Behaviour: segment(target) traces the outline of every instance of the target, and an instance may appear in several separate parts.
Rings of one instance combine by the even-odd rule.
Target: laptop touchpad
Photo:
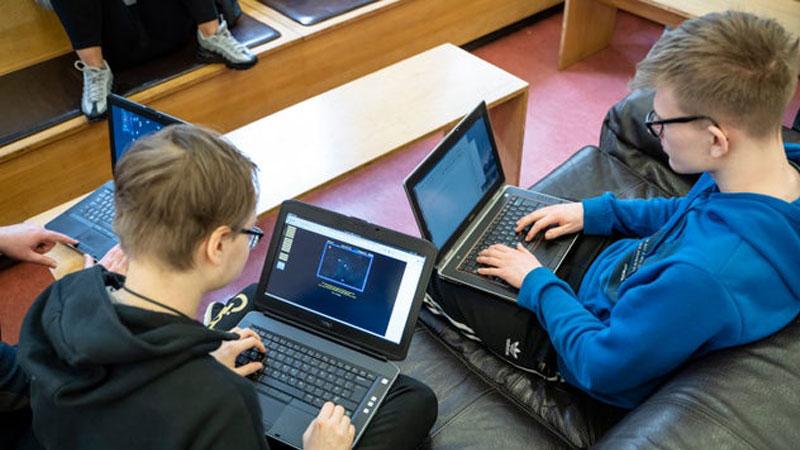
[[[79,250],[90,253],[98,258],[102,257],[109,248],[114,245],[114,242],[96,231],[90,229],[82,233],[75,238],[79,241],[78,248]]]
[[[258,397],[261,409],[263,422],[266,430],[269,430],[272,425],[278,420],[278,418],[286,407],[286,404],[270,396],[261,394]]]
[[[291,404],[282,411],[281,415],[269,431],[273,435],[293,444],[297,444],[302,442],[302,436],[308,426],[313,420],[315,416],[297,408],[291,406]]]

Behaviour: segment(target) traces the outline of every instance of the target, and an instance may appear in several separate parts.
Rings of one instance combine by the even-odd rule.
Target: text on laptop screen
[[[153,133],[167,126],[160,122],[154,120],[122,107],[111,104],[111,114],[113,114],[113,122],[114,126],[113,135],[114,142],[112,142],[115,157],[114,161],[118,161],[128,149],[133,142],[142,136]]]
[[[440,250],[474,207],[499,179],[501,173],[499,163],[495,158],[484,117],[479,117],[466,132],[446,153],[430,171],[413,188],[421,212],[431,235],[433,244]]]
[[[266,295],[394,343],[400,343],[425,261],[423,256],[367,239],[358,235],[315,223],[290,213],[287,217],[280,239],[278,254],[270,273]]]

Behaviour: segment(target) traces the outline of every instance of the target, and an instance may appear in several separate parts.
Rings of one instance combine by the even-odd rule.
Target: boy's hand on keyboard
[[[495,244],[479,253],[476,261],[489,267],[478,268],[478,273],[482,275],[499,277],[515,288],[519,289],[526,275],[531,271],[542,266],[535,256],[528,251],[522,244],[517,244],[517,247],[513,249],[504,245]]]
[[[530,241],[541,231],[547,229],[543,238],[550,240],[564,235],[578,232],[582,230],[584,226],[584,213],[582,203],[577,202],[547,206],[537,210],[521,218],[517,223],[515,231],[519,233],[527,227],[531,226],[525,238],[526,241]]]
[[[109,250],[97,263],[103,266],[108,270],[122,275],[126,275],[128,265],[128,261],[127,257],[121,248],[119,244],[117,244]],[[93,266],[96,264],[93,258],[88,254],[84,254],[84,268],[88,268]]]
[[[350,450],[355,436],[355,429],[348,416],[344,414],[344,408],[341,406],[336,406],[331,402],[326,402],[322,407],[317,417],[311,423],[303,435],[303,446],[304,450]]]
[[[238,367],[236,365],[236,357],[243,352],[253,348],[262,353],[266,354],[266,349],[257,333],[249,329],[243,329],[236,327],[229,331],[240,335],[239,340],[228,341],[224,341],[218,349],[210,353],[217,361],[242,376],[248,376],[262,369],[264,364],[258,361],[253,361]]]

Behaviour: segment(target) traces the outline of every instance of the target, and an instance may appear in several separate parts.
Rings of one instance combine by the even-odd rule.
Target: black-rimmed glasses
[[[718,123],[711,117],[703,115],[695,115],[679,117],[668,119],[662,119],[658,117],[654,110],[652,110],[645,116],[645,125],[651,135],[657,138],[663,137],[664,127],[665,125],[675,123],[686,123],[698,120],[708,120],[715,126],[719,128]]]
[[[248,244],[250,249],[254,249],[257,245],[262,237],[264,236],[264,232],[257,226],[253,226],[252,228],[244,228],[238,231],[241,233],[249,235],[249,240]]]

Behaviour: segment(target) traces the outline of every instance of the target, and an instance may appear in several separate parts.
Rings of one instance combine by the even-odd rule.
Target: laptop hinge
[[[489,201],[485,205],[481,211],[475,217],[459,239],[456,242],[445,255],[439,267],[441,269],[447,266],[455,256],[460,248],[467,239],[483,221],[491,211],[495,205],[507,191],[508,185],[503,185],[494,193]]]
[[[332,341],[340,345],[347,347],[360,353],[363,353],[371,357],[384,362],[389,361],[385,356],[370,349],[365,348],[331,335],[325,334],[314,328],[288,317],[277,313],[265,311],[260,311],[269,317],[285,322],[304,331],[315,335],[321,338]]]

